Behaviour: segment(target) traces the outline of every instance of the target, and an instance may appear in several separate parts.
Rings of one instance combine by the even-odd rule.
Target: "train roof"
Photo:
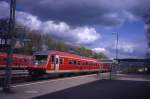
[[[36,51],[38,52],[34,52],[33,55],[47,55],[52,51]]]
[[[57,54],[63,57],[67,57],[72,58],[82,59],[92,61],[97,61],[97,59],[91,58],[86,57],[73,54],[67,52],[53,51],[49,50],[51,51],[38,51],[33,54],[36,55],[44,55]]]

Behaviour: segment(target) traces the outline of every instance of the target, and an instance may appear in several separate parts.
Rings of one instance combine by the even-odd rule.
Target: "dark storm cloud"
[[[148,12],[150,7],[150,1],[148,0],[104,0],[18,0],[18,4],[19,4],[23,5],[24,9],[25,10],[35,15],[39,16],[40,19],[45,21],[48,20],[63,21],[69,23],[67,24],[80,25],[86,25],[90,24],[95,25],[99,24],[102,25],[106,25],[111,26],[115,25],[120,24],[124,21],[123,20],[130,18],[130,17],[132,15],[137,17],[141,17],[142,16]],[[130,16],[125,15],[124,12],[129,12],[127,13],[132,14]],[[109,16],[110,14],[114,14],[112,13],[116,13],[116,17],[114,16]]]
[[[49,20],[62,21],[72,25],[106,25],[111,26],[120,24],[127,18],[129,18],[129,16],[123,16],[125,11],[126,13],[128,10],[132,10],[134,12],[135,9],[132,9],[132,7],[136,7],[137,5],[139,8],[139,0],[124,0],[122,3],[122,0],[18,0],[18,4],[22,6],[25,11],[32,13],[32,14],[37,16],[42,20],[44,21]],[[116,14],[114,17],[113,14]]]
[[[62,21],[66,22],[70,24],[78,24],[78,25],[82,24],[93,23],[95,20],[96,24],[98,20],[97,19],[98,15],[104,14],[104,8],[103,10],[93,5],[85,4],[78,2],[77,2],[70,0],[58,0],[43,0],[39,2],[38,2],[34,0],[29,0],[31,1],[25,0],[21,2],[20,0],[20,4],[22,3],[24,5],[25,9],[26,10],[35,15],[39,16],[40,19],[45,21],[48,20]],[[92,17],[93,22],[91,20]]]
[[[38,16],[39,19],[43,21],[52,20],[56,22],[60,22],[61,21],[71,25],[96,25],[111,26],[115,26],[121,24],[126,20],[130,20],[143,17],[143,16],[149,12],[150,6],[150,0],[17,0],[17,5],[19,6],[17,10],[21,10],[32,14],[36,16]],[[9,1],[7,0],[2,0],[5,1]]]

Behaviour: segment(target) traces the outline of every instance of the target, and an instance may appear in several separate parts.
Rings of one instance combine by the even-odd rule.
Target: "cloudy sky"
[[[84,46],[94,50],[94,51],[106,53],[111,58],[115,57],[115,50],[116,36],[115,32],[119,34],[119,42],[118,46],[119,52],[119,58],[144,58],[147,48],[147,44],[144,29],[144,21],[143,17],[149,13],[150,5],[150,0],[17,0],[16,15],[16,21],[28,27],[32,30],[37,30],[43,33],[49,34],[54,38],[59,39],[71,44]],[[9,0],[0,0],[0,18],[8,17],[9,13]]]

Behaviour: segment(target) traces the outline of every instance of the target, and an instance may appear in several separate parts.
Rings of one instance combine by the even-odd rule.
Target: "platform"
[[[107,81],[109,80],[100,80],[98,81],[97,81],[87,84],[71,88],[60,91],[54,92],[55,93],[50,93],[46,95],[43,95],[38,97],[32,98],[35,99],[150,99],[150,93],[149,95],[150,89],[150,82],[141,81],[137,81],[115,80]]]
[[[95,74],[93,75],[88,75],[72,77],[63,78],[59,78],[54,80],[36,81],[38,82],[27,83],[16,85],[12,85],[12,89],[14,93],[12,94],[6,94],[2,92],[0,94],[0,99],[30,99],[30,98],[39,96],[50,93],[62,90],[73,87],[81,85],[92,82],[99,80],[99,77]]]
[[[14,92],[15,93],[10,94],[6,94],[1,92],[0,97],[2,99],[150,99],[150,93],[149,95],[150,89],[150,76],[138,75],[118,75],[116,79],[114,80],[107,79],[103,80],[99,78],[100,76],[95,74],[93,75],[87,75],[74,77],[60,78],[53,80],[49,80],[41,81],[30,83],[26,83],[17,85],[13,85],[12,88]]]

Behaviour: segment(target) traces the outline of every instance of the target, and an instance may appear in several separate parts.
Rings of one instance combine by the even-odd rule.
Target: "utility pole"
[[[114,33],[112,34],[116,35],[116,41],[115,48],[116,46],[115,51],[116,51],[115,55],[116,61],[118,58],[118,47],[119,35],[118,33]]]
[[[7,43],[9,43],[9,45],[7,49],[7,59],[5,71],[5,77],[4,81],[3,90],[5,92],[10,92],[11,90],[10,86],[11,84],[11,71],[12,57],[14,42],[14,37],[13,36],[15,28],[15,16],[16,4],[16,0],[11,0],[10,5],[10,12],[9,25],[8,29],[9,28],[7,35],[6,33],[7,37]]]
[[[118,62],[118,46],[119,40],[119,36],[118,32],[112,34],[116,35],[116,39],[115,50],[115,60],[114,60],[116,65],[115,69],[116,71],[120,70],[120,68]]]
[[[116,39],[117,37],[116,46],[116,61],[118,58],[118,43],[119,37],[117,32],[116,35]]]

